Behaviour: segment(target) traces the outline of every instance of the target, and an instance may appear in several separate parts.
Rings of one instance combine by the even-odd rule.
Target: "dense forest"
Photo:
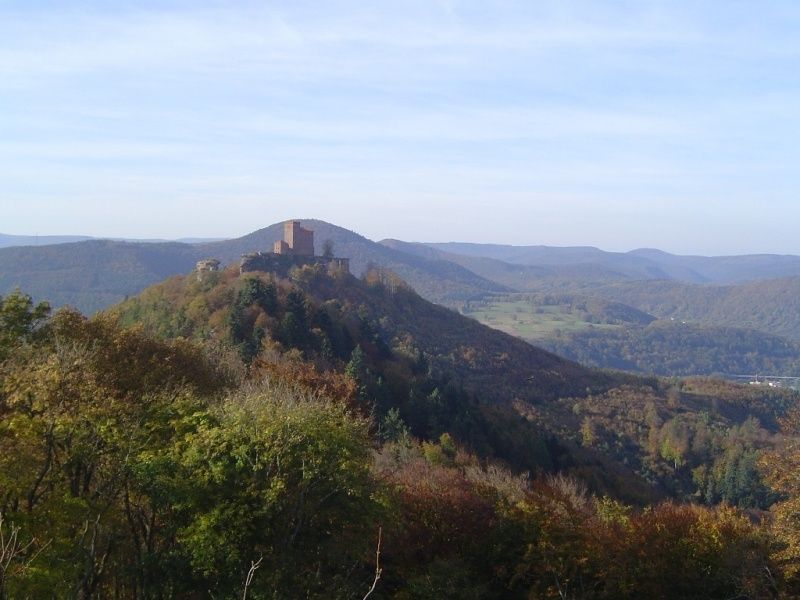
[[[595,286],[590,290],[593,295],[622,302],[663,319],[673,318],[708,325],[752,329],[800,342],[800,299],[800,277],[785,278],[753,281],[737,285],[694,285],[673,281],[637,282],[622,282],[609,285]]]
[[[800,528],[795,520],[800,456],[796,395],[782,390],[757,390],[712,380],[646,379],[587,370],[425,301],[387,271],[371,270],[361,279],[309,266],[284,273],[238,275],[235,270],[173,278],[106,312],[89,318],[67,308],[55,312],[17,291],[0,300],[0,598],[758,598],[791,597],[799,590]]]
[[[698,325],[669,321],[657,321],[646,327],[630,327],[611,329],[588,328],[575,332],[561,332],[548,338],[539,340],[540,345],[560,355],[590,366],[664,375],[746,375],[767,374],[786,375],[800,373],[800,345],[782,338],[753,330]]]

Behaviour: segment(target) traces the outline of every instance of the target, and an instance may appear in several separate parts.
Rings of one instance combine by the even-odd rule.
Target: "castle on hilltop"
[[[349,259],[326,255],[320,256],[315,256],[314,232],[301,226],[299,221],[291,220],[284,223],[283,228],[283,239],[275,241],[270,252],[256,252],[242,255],[240,266],[240,273],[259,271],[286,273],[292,266],[315,265],[324,265],[330,270],[349,272]],[[197,262],[196,271],[198,279],[202,280],[205,273],[217,271],[220,269],[220,260],[209,258]]]
[[[315,253],[314,244],[314,235],[313,230],[303,228],[299,221],[288,221],[284,223],[284,232],[283,239],[275,242],[273,248],[273,254],[284,255],[313,257]]]
[[[277,272],[285,271],[294,266],[312,265],[317,264],[324,265],[331,269],[349,272],[349,259],[330,256],[315,256],[314,235],[313,230],[304,228],[299,221],[290,220],[284,223],[283,230],[283,239],[275,241],[272,248],[272,252],[259,252],[242,255],[240,266],[240,273],[256,271]]]

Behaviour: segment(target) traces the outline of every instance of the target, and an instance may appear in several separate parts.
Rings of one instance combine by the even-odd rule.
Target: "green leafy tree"
[[[178,535],[181,553],[201,581],[224,596],[237,592],[250,561],[263,556],[263,564],[253,582],[252,592],[270,595],[313,597],[347,597],[363,586],[363,579],[347,579],[347,574],[369,550],[377,523],[378,507],[374,500],[376,489],[370,473],[370,450],[366,422],[350,416],[340,404],[316,402],[289,388],[274,388],[231,397],[211,419],[202,421],[196,429],[177,443],[174,453],[181,504],[186,509]]]
[[[32,297],[16,290],[4,297],[0,296],[0,360],[4,359],[14,347],[30,341],[38,335],[50,315],[50,306],[47,302],[34,303]]]

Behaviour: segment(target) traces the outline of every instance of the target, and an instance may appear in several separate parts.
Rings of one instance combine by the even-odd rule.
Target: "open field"
[[[480,305],[467,307],[463,313],[488,326],[528,340],[536,340],[556,336],[560,333],[580,331],[587,329],[618,329],[622,325],[591,322],[596,320],[591,313],[573,308],[568,304],[540,304],[525,297],[507,296],[499,296],[491,299]]]

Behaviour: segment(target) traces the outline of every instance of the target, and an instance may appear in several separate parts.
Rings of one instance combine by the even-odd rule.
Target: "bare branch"
[[[242,600],[246,600],[248,590],[252,582],[255,572],[260,566],[263,560],[263,555],[256,561],[251,561],[251,566],[248,572],[245,583]]]
[[[0,599],[6,599],[6,582],[9,577],[22,575],[50,542],[40,545],[35,537],[24,543],[19,539],[20,527],[13,524],[6,525],[3,513],[0,511]]]
[[[376,565],[375,576],[371,587],[362,600],[365,600],[373,593],[376,588],[377,584],[381,577],[382,572],[382,568],[380,566],[380,558],[382,535],[382,529],[383,528],[379,527],[378,538],[376,552]]]

